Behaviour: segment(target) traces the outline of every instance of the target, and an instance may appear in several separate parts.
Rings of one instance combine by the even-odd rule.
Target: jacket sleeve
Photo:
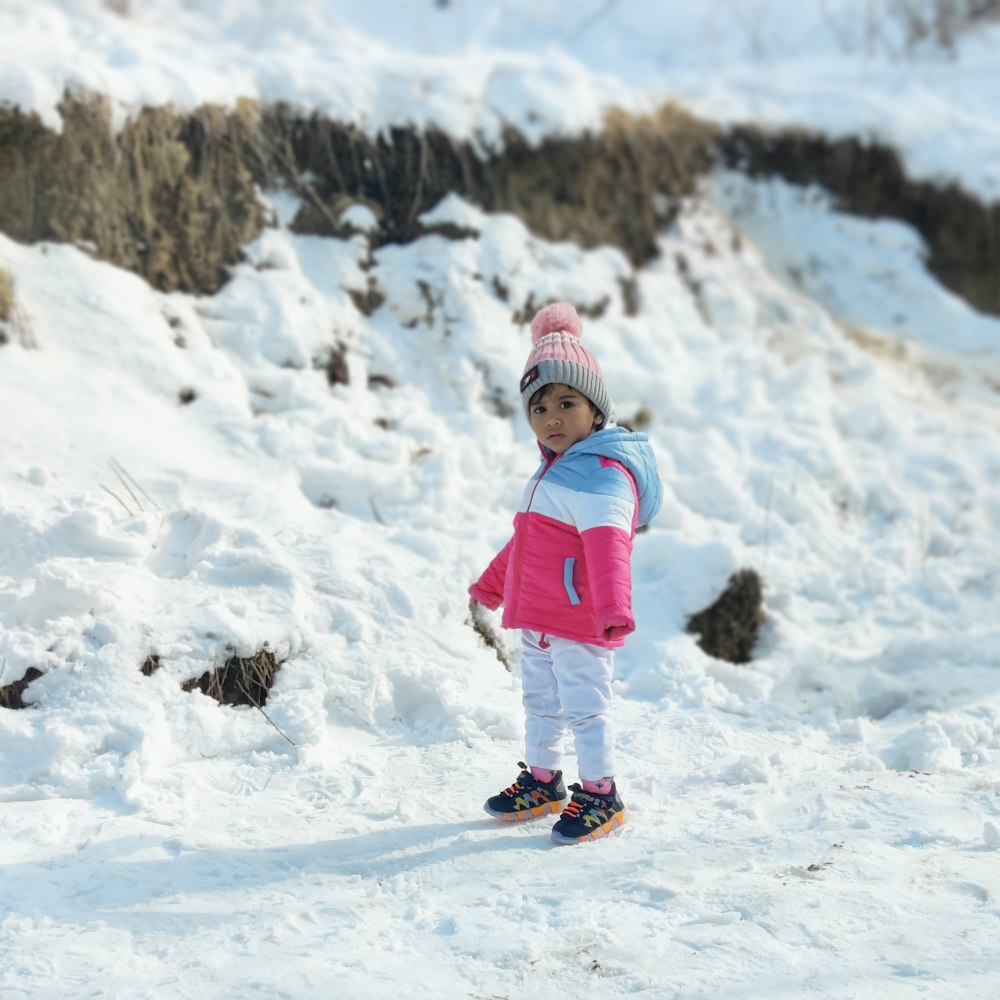
[[[595,621],[598,631],[611,639],[622,638],[635,630],[635,624],[631,602],[631,563],[632,541],[631,534],[618,527],[596,527],[581,533],[589,586],[594,599]]]
[[[510,553],[513,543],[513,536],[495,557],[481,576],[469,589],[469,593],[474,599],[492,610],[499,608],[503,602],[504,585]]]

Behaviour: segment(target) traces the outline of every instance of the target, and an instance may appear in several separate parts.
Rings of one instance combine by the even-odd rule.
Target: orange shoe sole
[[[485,808],[487,814],[504,822],[522,822],[547,816],[561,811],[563,804],[562,800],[547,803],[527,810],[523,810],[513,813],[497,813]]]
[[[623,826],[627,818],[627,811],[616,814],[607,822],[589,833],[577,838],[570,838],[553,831],[551,840],[559,845],[572,844],[596,840],[608,835]]]

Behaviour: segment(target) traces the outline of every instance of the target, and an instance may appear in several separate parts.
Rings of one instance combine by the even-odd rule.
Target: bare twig
[[[163,510],[157,502],[156,502],[118,461],[112,457],[111,462],[111,467],[121,479],[122,475],[127,478],[150,504],[157,510]]]
[[[849,29],[845,31],[834,12],[829,7],[830,0],[820,0],[819,9],[827,28],[836,40],[838,47],[842,52],[850,53],[853,47]]]
[[[294,747],[296,745],[274,722],[267,714],[249,689],[245,682],[245,673],[238,675],[237,684],[251,705],[256,708],[271,726]],[[252,659],[250,665],[256,674],[255,679],[259,686],[267,690],[267,679],[260,667],[257,659]],[[279,669],[275,665],[275,672]]]
[[[132,512],[120,497],[107,487],[100,483],[101,488],[115,499],[125,510],[130,517],[135,516]]]
[[[270,151],[280,162],[288,173],[288,179],[296,192],[310,201],[331,227],[334,231],[339,224],[337,220],[313,188],[302,180],[296,167],[289,159],[278,145],[261,129],[258,134],[259,140],[255,137],[250,140],[251,148],[259,144],[266,145]],[[262,164],[266,163],[266,159],[259,149],[254,149],[258,159]],[[332,156],[331,161],[332,165],[336,168],[336,158]]]
[[[596,10],[587,18],[576,27],[567,37],[567,41],[575,41],[595,23],[611,10],[617,4],[618,0],[605,0],[604,4]]]
[[[125,477],[122,467],[113,459],[109,462],[109,466],[129,494],[139,511],[143,511],[143,505]]]
[[[267,714],[260,705],[254,705],[254,706],[274,729],[293,746],[297,746],[273,721]]]
[[[770,539],[770,524],[773,506],[773,473],[769,473],[768,477],[765,518],[764,531],[764,559],[763,561],[765,574],[768,568]]]

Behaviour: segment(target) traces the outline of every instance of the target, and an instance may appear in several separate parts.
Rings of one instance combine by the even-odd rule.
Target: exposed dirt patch
[[[145,676],[152,676],[161,666],[160,658],[159,654],[151,653],[144,660],[140,666],[141,673]]]
[[[350,368],[348,360],[348,349],[346,344],[338,340],[324,357],[314,359],[314,367],[324,370],[329,385],[348,385],[350,381]]]
[[[234,653],[217,669],[203,674],[184,683],[183,688],[186,692],[198,689],[221,704],[230,705],[244,705],[260,708],[266,703],[274,678],[282,665],[268,648],[262,648],[249,657],[240,657]]]
[[[0,686],[0,708],[13,709],[25,709],[30,707],[23,699],[24,691],[30,683],[43,675],[43,671],[30,666],[20,680]]]

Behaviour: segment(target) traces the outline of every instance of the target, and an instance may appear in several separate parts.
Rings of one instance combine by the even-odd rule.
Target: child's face
[[[542,388],[533,398],[529,406],[529,417],[532,428],[540,442],[556,454],[562,454],[574,444],[586,438],[597,429],[602,421],[589,399],[572,387],[557,382]]]

